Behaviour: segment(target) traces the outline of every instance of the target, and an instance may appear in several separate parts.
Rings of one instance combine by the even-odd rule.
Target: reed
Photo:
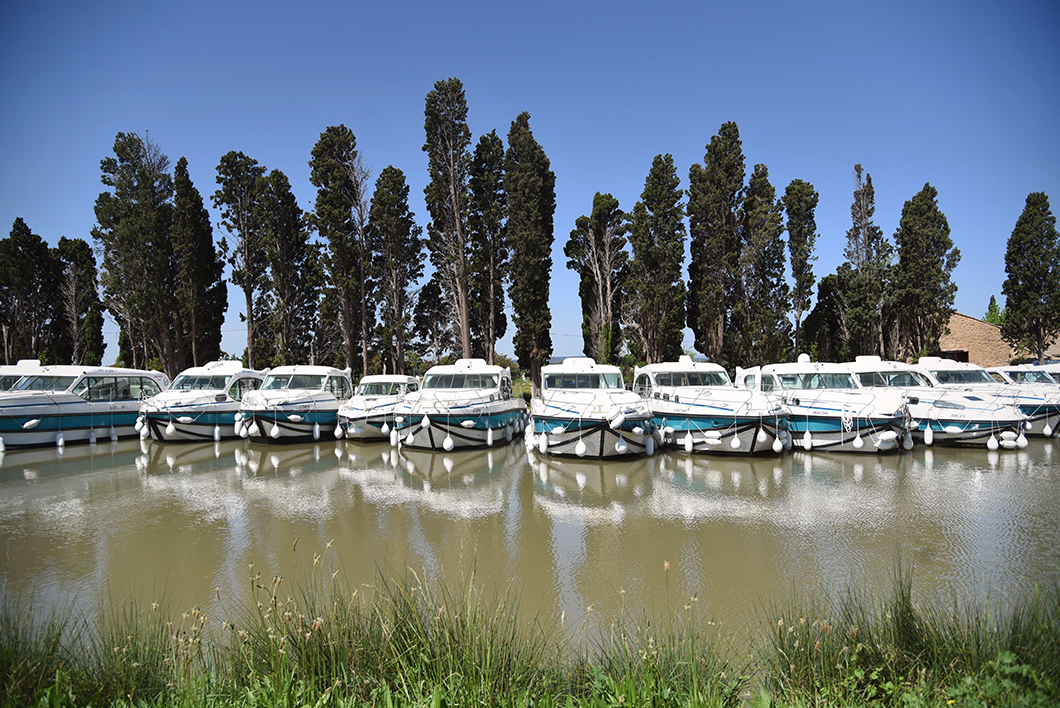
[[[381,577],[372,587],[353,588],[314,566],[310,580],[296,587],[284,578],[263,578],[252,571],[248,594],[232,607],[221,605],[221,621],[194,608],[180,613],[164,602],[123,598],[88,621],[67,610],[44,613],[27,600],[4,593],[0,603],[0,706],[409,706],[506,705],[529,706],[680,706],[939,705],[1054,704],[1060,696],[1060,593],[1056,586],[1011,603],[915,602],[910,574],[899,566],[887,594],[871,598],[851,589],[833,601],[795,595],[763,612],[763,631],[752,658],[735,649],[694,601],[671,603],[668,590],[664,609],[639,616],[629,613],[596,626],[597,613],[589,613],[582,629],[570,635],[520,608],[519,598],[510,588],[484,589],[472,570],[454,584],[430,583],[411,571],[400,578]]]
[[[928,701],[945,703],[962,686],[973,688],[1007,666],[1017,666],[1022,678],[1009,686],[1013,696],[1048,695],[1047,706],[1059,697],[1060,655],[1060,593],[1056,585],[1015,602],[995,602],[988,598],[981,604],[968,605],[956,600],[915,602],[911,574],[898,563],[888,594],[874,598],[850,588],[836,601],[795,595],[765,611],[770,627],[760,646],[757,661],[766,688],[783,699],[821,705],[892,705],[919,696]]]

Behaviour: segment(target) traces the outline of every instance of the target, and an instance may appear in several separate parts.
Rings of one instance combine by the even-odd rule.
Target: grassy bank
[[[126,600],[90,619],[32,605],[29,600],[5,594],[0,619],[0,703],[12,706],[465,706],[478,705],[569,706],[1052,705],[1060,701],[1060,594],[1055,586],[1009,604],[914,603],[909,575],[899,571],[886,597],[867,598],[852,590],[834,603],[797,596],[762,611],[763,630],[751,655],[736,660],[712,625],[685,608],[675,608],[662,616],[585,629],[570,637],[521,612],[512,593],[481,591],[471,578],[458,588],[432,587],[413,576],[356,591],[329,580],[293,589],[284,579],[253,576],[246,601],[211,619],[195,608],[181,613],[159,601]]]

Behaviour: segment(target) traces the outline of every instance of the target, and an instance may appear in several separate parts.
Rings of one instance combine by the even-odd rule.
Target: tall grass
[[[889,594],[869,598],[851,587],[836,602],[796,595],[766,611],[769,630],[759,650],[759,665],[768,689],[791,700],[798,698],[826,704],[896,704],[911,695],[946,703],[953,689],[996,673],[1003,659],[1020,667],[1025,679],[1010,686],[1014,695],[1039,692],[1052,699],[1060,698],[1060,588],[1038,589],[1028,597],[1007,604],[986,599],[982,604],[963,604],[957,600],[914,602],[911,574],[899,564],[893,576]]]
[[[508,588],[489,590],[477,584],[473,571],[456,584],[431,584],[411,572],[399,579],[382,578],[371,588],[352,588],[322,572],[297,588],[284,578],[263,578],[252,571],[247,596],[233,606],[220,605],[223,619],[209,618],[196,608],[180,613],[161,603],[125,598],[89,621],[59,610],[47,615],[22,598],[5,593],[0,604],[0,706],[356,706],[439,705],[600,706],[873,705],[942,705],[1049,704],[1060,698],[1060,594],[1055,587],[1010,604],[915,603],[910,575],[899,568],[888,594],[868,598],[851,589],[834,602],[796,596],[766,610],[754,660],[734,660],[735,651],[689,602],[643,618],[624,617],[599,627],[587,624],[574,638],[520,609],[517,595]],[[761,683],[756,698],[749,691],[751,674]]]

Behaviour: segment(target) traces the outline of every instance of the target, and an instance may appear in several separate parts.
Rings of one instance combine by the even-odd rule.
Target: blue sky
[[[117,131],[148,132],[172,160],[187,156],[191,177],[209,205],[220,156],[235,149],[287,174],[301,206],[309,210],[314,198],[307,165],[312,147],[325,127],[342,123],[351,128],[374,176],[391,163],[405,173],[417,222],[426,226],[423,100],[438,79],[457,77],[464,83],[474,141],[493,128],[505,139],[512,120],[524,109],[557,177],[551,304],[556,355],[577,355],[582,351],[576,275],[565,267],[564,245],[577,217],[590,211],[594,192],[611,192],[628,211],[639,197],[654,155],[672,153],[685,189],[691,163],[701,162],[708,142],[726,120],[738,123],[749,174],[756,163],[766,164],[778,196],[792,179],[808,180],[820,191],[817,277],[833,272],[842,259],[853,188],[853,164],[861,163],[874,180],[877,224],[892,238],[904,203],[930,181],[963,257],[955,273],[957,310],[981,317],[992,294],[1000,298],[1006,242],[1030,192],[1045,191],[1060,214],[1060,7],[1054,0],[1021,2],[751,2],[747,3],[459,2],[103,2],[4,3],[0,9],[0,224],[5,236],[16,216],[53,245],[62,236],[90,239],[102,157],[110,156]],[[237,355],[246,347],[237,294],[231,287],[222,348]],[[115,346],[117,325],[108,320],[106,338]],[[499,350],[511,354],[510,333]]]

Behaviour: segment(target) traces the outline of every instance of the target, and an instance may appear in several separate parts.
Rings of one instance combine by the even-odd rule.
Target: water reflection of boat
[[[137,467],[143,473],[169,473],[180,470],[188,470],[201,468],[216,460],[232,460],[249,447],[249,441],[237,438],[216,442],[189,443],[176,446],[161,444],[157,441],[144,442],[145,452],[137,458]]]
[[[535,490],[549,500],[586,507],[609,507],[615,505],[621,506],[638,502],[648,496],[652,489],[652,476],[650,471],[654,464],[653,458],[629,458],[620,460],[614,459],[603,461],[553,457],[539,454],[531,449],[527,451],[527,460],[534,475]]]
[[[342,441],[331,441],[324,443],[305,443],[279,447],[252,442],[244,448],[236,447],[233,452],[237,471],[242,474],[257,475],[280,473],[299,474],[309,468],[322,467],[333,467],[336,459],[341,459],[344,449]]]
[[[353,454],[352,464],[341,469],[339,474],[358,485],[364,498],[368,503],[380,505],[420,504],[437,512],[460,518],[482,518],[498,514],[505,508],[509,486],[503,483],[514,466],[521,466],[522,458],[514,446],[444,452],[413,449],[402,446],[400,450],[395,448],[379,449],[373,455],[363,447]]]
[[[786,477],[790,474],[791,462],[789,458],[767,458],[757,457],[738,460],[731,458],[712,458],[695,455],[668,454],[660,458],[655,477],[657,481],[691,493],[708,496],[751,497],[765,497],[775,493],[783,484]]]
[[[138,440],[127,439],[118,441],[108,440],[90,444],[68,447],[24,448],[0,452],[0,482],[19,478],[34,479],[40,476],[63,474],[88,468],[103,467],[119,467],[133,464],[141,450]]]

